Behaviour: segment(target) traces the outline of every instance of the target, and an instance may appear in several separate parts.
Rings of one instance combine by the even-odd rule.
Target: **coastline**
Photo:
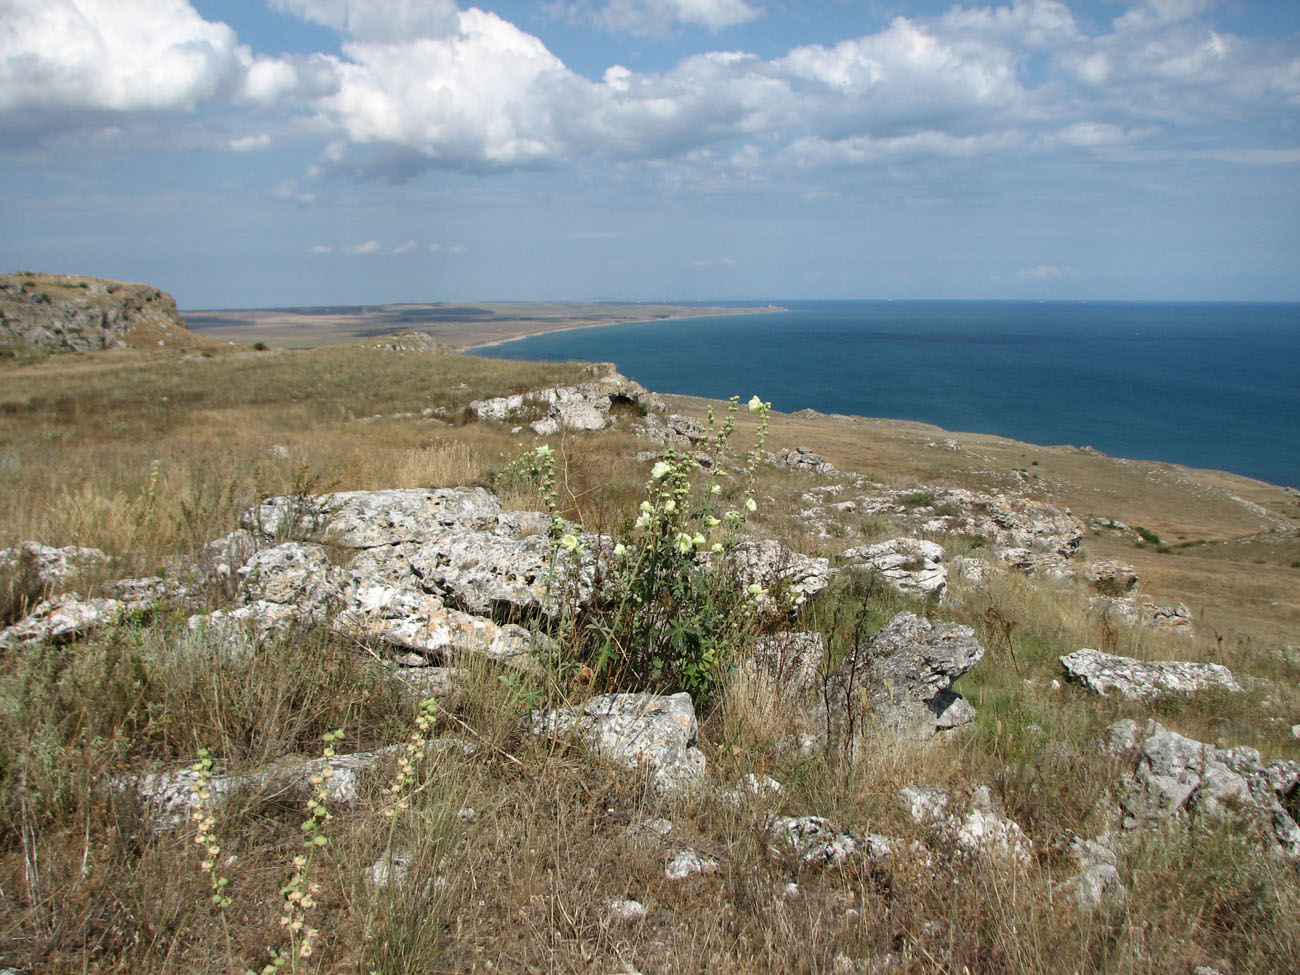
[[[647,319],[615,319],[608,321],[569,323],[523,331],[508,336],[469,346],[453,346],[458,353],[472,353],[478,350],[496,347],[539,335],[618,325],[647,324],[696,318],[709,318],[737,314],[757,314],[790,311],[783,306],[766,305],[759,307],[711,308],[697,312],[671,313]]]

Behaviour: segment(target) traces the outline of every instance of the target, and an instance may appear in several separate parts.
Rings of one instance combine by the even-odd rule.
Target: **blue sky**
[[[1019,0],[999,5],[893,0],[565,0],[458,5],[452,0],[0,0],[0,268],[64,271],[146,281],[173,292],[183,308],[481,299],[1023,298],[1300,300],[1300,5],[1293,0]]]

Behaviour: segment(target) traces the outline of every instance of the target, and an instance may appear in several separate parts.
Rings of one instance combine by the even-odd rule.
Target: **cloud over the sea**
[[[207,103],[289,113],[335,141],[321,168],[401,180],[432,166],[487,170],[562,165],[581,159],[677,161],[700,149],[718,153],[760,139],[764,160],[808,165],[861,166],[905,155],[943,157],[1023,152],[1095,151],[1100,145],[1193,151],[1206,120],[1251,118],[1300,106],[1300,60],[1293,47],[1214,30],[1200,19],[1205,4],[1155,0],[1132,7],[1105,27],[1085,30],[1062,0],[1019,0],[997,7],[957,6],[939,17],[895,17],[885,28],[829,44],[801,44],[772,59],[726,48],[693,54],[660,71],[636,71],[614,63],[593,79],[572,70],[535,35],[495,13],[442,0],[272,0],[275,8],[338,32],[341,52],[270,56],[254,52],[225,24],[203,19],[185,0],[8,0],[0,40],[0,131],[29,134],[38,115],[50,128],[102,124],[108,119],[185,114]],[[679,22],[719,30],[758,17],[761,7],[738,0],[613,0],[569,6],[569,11],[626,27]],[[261,148],[257,133],[232,139],[231,148]]]

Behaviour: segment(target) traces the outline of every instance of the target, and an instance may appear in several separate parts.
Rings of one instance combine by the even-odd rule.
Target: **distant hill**
[[[0,358],[27,358],[51,352],[85,352],[116,348],[158,346],[188,348],[213,344],[189,331],[172,296],[150,285],[121,282],[77,275],[23,272],[0,275]]]

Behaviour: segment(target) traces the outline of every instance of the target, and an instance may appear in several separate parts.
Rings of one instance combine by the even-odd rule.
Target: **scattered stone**
[[[609,913],[614,920],[623,923],[636,923],[645,919],[647,912],[645,906],[639,901],[632,899],[608,899],[606,905]]]
[[[949,691],[952,683],[983,657],[984,651],[968,625],[937,623],[911,613],[902,613],[848,654],[826,682],[823,696],[836,723],[870,715],[880,727],[898,732],[931,735],[939,726],[944,716],[961,698]]]
[[[1243,691],[1227,667],[1218,664],[1180,661],[1145,662],[1130,658],[1102,653],[1093,649],[1082,649],[1059,658],[1069,678],[1105,697],[1114,691],[1118,696],[1135,700],[1151,700],[1164,693],[1191,693],[1213,687],[1236,693]]]
[[[665,875],[668,880],[679,881],[696,874],[716,872],[719,868],[718,862],[711,858],[704,856],[692,849],[686,848],[675,854],[668,862],[665,867]]]
[[[950,803],[950,795],[946,789],[933,786],[909,786],[900,790],[899,798],[904,810],[916,825],[928,827],[934,826],[946,820]]]
[[[946,556],[945,550],[937,543],[915,538],[896,538],[881,543],[849,549],[841,553],[842,569],[855,568],[869,571],[883,578],[902,593],[929,597],[941,595],[947,584],[947,570],[942,564]]]
[[[644,693],[602,694],[590,699],[581,707],[530,713],[530,726],[533,734],[555,737],[571,736],[581,741],[594,755],[630,768],[650,772],[652,788],[661,793],[694,786],[704,775],[706,761],[697,744],[698,726],[690,695],[685,693],[663,696]]]
[[[858,842],[849,832],[837,829],[825,818],[814,816],[798,817],[774,817],[768,825],[767,834],[772,844],[772,853],[777,856],[794,855],[802,864],[819,867],[840,866],[858,850]]]

